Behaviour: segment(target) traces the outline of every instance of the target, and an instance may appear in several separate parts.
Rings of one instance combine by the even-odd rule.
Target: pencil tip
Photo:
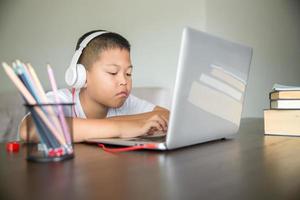
[[[17,65],[21,65],[21,61],[18,59],[16,59],[16,63]]]
[[[51,66],[48,64],[47,65],[47,69],[52,71],[53,70]]]
[[[33,68],[32,66],[31,63],[28,62],[27,64],[28,68],[34,69]]]
[[[10,66],[5,62],[2,62],[2,66],[5,68]]]

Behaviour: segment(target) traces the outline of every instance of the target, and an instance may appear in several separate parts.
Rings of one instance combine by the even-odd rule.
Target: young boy
[[[134,137],[146,134],[150,134],[167,131],[169,112],[168,110],[140,99],[130,94],[132,87],[132,72],[133,68],[130,57],[130,44],[125,38],[116,33],[107,32],[99,35],[89,41],[87,45],[83,50],[79,58],[78,63],[83,65],[86,71],[86,78],[85,85],[81,88],[74,90],[64,89],[58,90],[58,96],[62,102],[76,102],[73,111],[73,122],[73,132],[74,142],[81,142],[90,138],[129,137]],[[27,116],[21,123],[20,128],[20,135],[22,139],[26,138],[26,130],[27,120],[31,121],[31,117]],[[80,48],[81,43],[89,36],[100,31],[92,31],[85,34],[78,40],[76,49]],[[53,92],[49,92],[46,97],[52,102],[55,100]]]

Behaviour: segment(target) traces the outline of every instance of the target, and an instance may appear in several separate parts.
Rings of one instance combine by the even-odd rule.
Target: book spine
[[[300,109],[300,99],[294,99],[290,100],[286,99],[281,99],[277,100],[270,100],[270,109]]]
[[[271,91],[269,94],[269,99],[272,100],[281,100],[279,99],[286,100],[298,100],[300,99],[300,91],[298,90],[293,90],[295,91],[289,90],[291,91]],[[290,96],[287,94],[291,94],[290,97],[284,97],[286,96]],[[298,94],[296,95],[293,93],[297,92]],[[299,96],[298,98],[294,97],[296,96]]]

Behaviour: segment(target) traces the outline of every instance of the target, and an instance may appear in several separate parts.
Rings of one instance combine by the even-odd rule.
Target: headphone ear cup
[[[84,66],[85,65],[79,64],[76,65],[77,71],[77,79],[74,84],[73,87],[77,88],[81,88],[84,87],[84,86],[86,82],[86,70]]]
[[[65,75],[65,82],[66,82],[68,86],[73,86],[75,84],[77,77],[76,68],[72,67],[70,67],[66,70]]]

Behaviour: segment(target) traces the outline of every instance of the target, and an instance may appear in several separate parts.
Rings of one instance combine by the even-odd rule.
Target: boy
[[[84,66],[86,73],[86,79],[83,87],[75,90],[62,89],[58,91],[58,96],[62,102],[76,102],[73,111],[73,132],[74,142],[81,142],[87,139],[92,138],[127,137],[134,137],[146,134],[152,134],[158,132],[166,132],[168,123],[169,114],[168,110],[137,98],[130,94],[132,87],[132,68],[130,56],[130,44],[126,39],[117,33],[98,31],[92,31],[85,34],[78,40],[76,49],[79,49],[86,38],[96,33],[97,36],[91,39],[81,53],[78,62]],[[20,135],[22,139],[26,139],[26,121],[32,118],[27,117],[21,122],[20,129]],[[53,92],[49,92],[47,96],[50,101],[54,101],[54,96]]]

